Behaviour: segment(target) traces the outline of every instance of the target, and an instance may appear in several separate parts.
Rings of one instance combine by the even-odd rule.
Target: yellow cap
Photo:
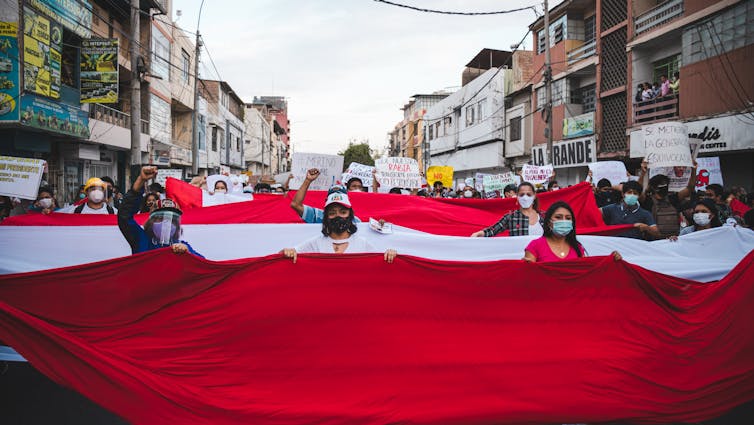
[[[95,177],[91,177],[93,178],[88,179],[85,185],[84,190],[84,191],[88,191],[91,187],[96,186],[103,187],[101,188],[106,188],[106,184],[99,178]]]

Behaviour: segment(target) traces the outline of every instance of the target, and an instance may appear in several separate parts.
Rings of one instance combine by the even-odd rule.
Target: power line
[[[202,43],[203,46],[205,51],[206,52],[215,71],[218,77],[221,81],[223,81],[211,55],[207,46],[206,43]]]
[[[447,11],[422,8],[393,2],[385,0],[373,0],[376,2],[420,12],[439,14],[449,15],[472,16],[484,16],[508,14],[531,9],[536,13],[536,9],[534,5],[514,9],[506,10],[482,12]]]

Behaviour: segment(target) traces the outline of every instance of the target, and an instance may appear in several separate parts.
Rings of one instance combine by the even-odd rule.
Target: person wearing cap
[[[107,199],[106,195],[107,189],[107,184],[99,178],[93,177],[88,179],[84,187],[84,191],[86,195],[87,201],[77,206],[73,209],[72,213],[77,214],[116,214],[117,210],[109,205],[107,203]]]
[[[155,177],[157,172],[156,167],[145,166],[124,198],[123,206],[118,213],[118,225],[121,232],[131,247],[133,254],[170,246],[173,252],[177,254],[188,252],[203,258],[204,257],[195,251],[188,242],[180,240],[181,233],[180,220],[182,213],[175,202],[167,198],[158,202],[157,207],[151,213],[143,228],[135,221],[134,216],[139,210],[143,202],[143,190],[145,182]]]
[[[324,210],[306,205],[303,202],[309,187],[313,181],[319,177],[320,171],[316,167],[308,170],[305,178],[290,204],[291,208],[307,223],[323,223],[324,217]],[[343,186],[335,185],[328,190],[328,196],[334,192],[340,192],[347,194],[346,190]],[[354,215],[353,222],[362,222],[359,218]]]
[[[354,235],[358,229],[355,223],[354,213],[347,193],[343,191],[334,191],[329,194],[326,202],[322,224],[322,234],[304,242],[296,247],[283,249],[280,253],[296,262],[297,253],[366,253],[375,252],[376,248],[365,239]],[[384,260],[391,264],[398,253],[394,249],[388,249],[384,255]]]

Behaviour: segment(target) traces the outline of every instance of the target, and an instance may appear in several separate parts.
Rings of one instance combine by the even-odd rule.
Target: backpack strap
[[[108,213],[108,214],[112,215],[115,214],[113,207],[112,207],[108,205],[106,205],[106,206]]]
[[[74,213],[77,214],[81,214],[86,203],[82,203],[74,209]]]

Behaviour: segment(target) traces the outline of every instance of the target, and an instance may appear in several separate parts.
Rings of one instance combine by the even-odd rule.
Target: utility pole
[[[552,120],[552,107],[553,103],[552,96],[552,75],[550,49],[550,24],[548,0],[544,0],[544,19],[545,51],[544,73],[545,81],[545,86],[546,102],[545,109],[546,127],[545,129],[547,162],[553,163],[552,152],[553,148],[552,143],[552,133],[553,129]]]
[[[197,29],[196,34],[194,68],[194,95],[192,115],[192,175],[198,175],[199,171],[199,140],[198,142],[199,118],[198,110],[199,102],[199,93],[198,89],[199,75],[199,65],[201,46],[201,40],[199,30]],[[208,151],[207,154],[209,156]]]
[[[131,134],[130,167],[131,178],[135,180],[135,176],[139,174],[138,168],[141,163],[141,144],[140,140],[141,128],[141,92],[139,63],[140,53],[139,45],[140,35],[140,0],[131,0],[131,38],[130,42],[131,70],[132,75],[131,82],[131,96],[130,109],[131,123],[130,128]]]

